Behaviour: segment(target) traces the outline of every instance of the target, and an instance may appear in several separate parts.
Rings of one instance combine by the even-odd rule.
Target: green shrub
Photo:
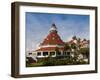
[[[51,57],[46,57],[48,58],[42,58],[38,59],[37,63],[33,64],[29,64],[26,66],[52,66],[65,65],[72,65],[83,64],[87,64],[87,62],[83,61],[84,60],[78,61],[74,59],[76,58],[69,57],[71,58],[68,57],[64,58],[60,58],[56,57],[58,58],[54,57],[55,58]]]

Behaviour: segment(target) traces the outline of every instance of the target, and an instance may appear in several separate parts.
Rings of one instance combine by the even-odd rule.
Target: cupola
[[[50,32],[56,32],[57,34],[57,28],[55,24],[53,23],[50,29]]]

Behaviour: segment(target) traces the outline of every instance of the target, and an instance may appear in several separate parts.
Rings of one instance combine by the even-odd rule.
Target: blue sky
[[[25,17],[26,15],[26,25],[25,23],[26,27],[26,33],[25,31],[26,38],[25,36],[26,40],[25,38],[26,42],[26,51],[33,50],[35,50],[37,46],[38,46],[40,42],[42,42],[45,37],[49,34],[49,30],[53,22],[54,23],[55,23],[57,27],[58,31],[58,33],[63,41],[67,42],[67,41],[71,39],[72,36],[76,35],[77,37],[89,39],[89,15],[83,15],[67,14],[58,14],[44,13],[40,13],[26,12]]]

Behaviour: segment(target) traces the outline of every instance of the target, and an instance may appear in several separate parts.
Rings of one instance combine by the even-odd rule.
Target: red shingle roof
[[[55,24],[52,24],[51,28],[50,29],[49,34],[47,36],[40,45],[40,46],[49,45],[64,45],[65,44],[61,39],[59,35],[57,33],[57,29]],[[38,51],[55,51],[56,47],[40,47],[42,48],[35,50]],[[63,50],[63,48],[59,48],[59,50]]]
[[[61,39],[59,35],[58,36],[57,32],[50,32],[49,34],[44,40],[41,44],[42,45],[63,45],[64,43]]]

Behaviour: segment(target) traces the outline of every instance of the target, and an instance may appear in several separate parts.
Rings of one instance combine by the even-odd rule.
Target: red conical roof
[[[52,29],[50,29],[50,33],[48,35],[43,41],[41,44],[42,45],[63,45],[64,43],[61,39],[59,35],[57,34],[57,30],[56,25],[53,24],[52,28],[51,26]],[[55,29],[53,29],[53,28],[54,28]]]

